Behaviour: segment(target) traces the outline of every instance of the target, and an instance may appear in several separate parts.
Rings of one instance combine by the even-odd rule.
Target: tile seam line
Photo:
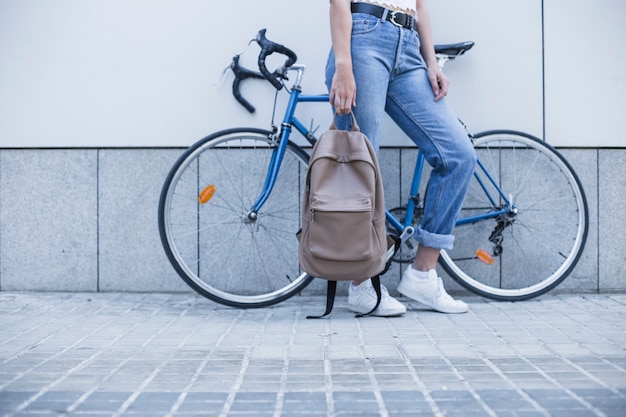
[[[517,393],[528,402],[539,412],[548,417],[551,416],[549,412],[529,395],[513,381],[506,377],[503,371],[490,359],[485,356],[482,352],[478,352],[479,357],[498,375],[510,384]],[[492,334],[496,334],[496,331],[481,318],[470,309],[470,313],[486,328],[490,330]],[[518,352],[517,357],[524,360]],[[470,341],[464,333],[463,337]]]
[[[58,353],[42,361],[30,369],[26,372],[24,372],[17,377],[8,382],[6,382],[0,386],[0,392],[6,387],[18,379],[31,372],[35,369],[62,354],[95,332],[94,330],[65,349]],[[72,323],[72,326],[89,319],[89,318],[94,317],[108,306],[112,304],[114,300],[110,300],[107,304],[101,307],[100,309],[93,311],[91,315],[81,317],[80,319]],[[68,329],[64,327],[58,330],[48,337],[43,340],[46,340]],[[37,347],[41,342],[41,340],[38,344],[29,347],[28,350],[29,352],[33,347]],[[65,300],[69,300],[73,297],[70,297]],[[21,354],[19,356],[15,356],[15,358],[19,358]]]
[[[327,417],[333,417],[335,414],[333,395],[332,366],[332,362],[330,358],[330,353],[329,349],[330,345],[330,339],[332,331],[330,325],[331,318],[324,321],[324,327],[323,346],[322,350],[323,354],[324,374],[324,378],[325,396],[327,408]]]
[[[431,334],[416,314],[414,318],[424,331],[426,335],[439,355],[448,366],[452,369],[454,373],[463,383],[467,390],[480,405],[489,416],[493,417],[497,417],[497,413],[486,403],[466,379],[462,375],[455,365],[450,360],[441,350]],[[454,322],[452,318],[449,315],[445,317]]]
[[[521,359],[537,371],[542,376],[568,395],[570,397],[586,407],[588,411],[599,417],[605,417],[605,414],[601,411],[597,409],[590,403],[570,389],[562,384],[538,366],[533,363],[525,356],[519,356]],[[565,362],[570,362],[567,358],[551,349],[550,347],[538,338],[531,334],[531,336],[548,350],[553,353],[554,356]],[[535,317],[536,319],[545,323],[553,330],[561,334],[565,334],[561,330],[553,326],[552,323],[546,321],[524,307],[527,312]],[[575,321],[569,317],[557,310],[560,316]],[[499,309],[499,313],[507,317],[508,317],[507,313],[501,309]],[[587,350],[594,356],[594,353],[585,348]],[[576,345],[581,346],[576,341]],[[526,328],[523,329],[528,333]]]
[[[581,326],[587,329],[595,334],[597,338],[602,339],[605,343],[613,345],[618,345],[606,337],[601,333],[597,331],[592,327],[590,327],[573,318],[570,320],[574,321]],[[591,298],[586,298],[585,300],[599,307],[604,307],[600,304],[599,304],[596,297]],[[612,366],[617,368],[621,371],[624,371],[624,368],[618,366],[612,363],[611,364]],[[616,332],[621,332],[624,330],[620,328],[615,328]],[[599,356],[595,355],[598,357],[605,363],[610,363]],[[563,300],[567,305],[571,302],[568,300]],[[614,300],[610,297],[607,297],[607,299]]]
[[[389,417],[389,413],[383,400],[380,387],[376,378],[374,370],[372,366],[371,359],[367,357],[365,348],[366,342],[361,321],[359,317],[355,317],[354,319],[357,330],[359,341],[359,345],[358,347],[361,358],[366,364],[368,376],[373,389],[373,391],[378,407],[379,407],[380,417]]]
[[[189,383],[185,387],[165,417],[172,417],[178,410],[183,403],[187,396],[205,368],[215,352],[230,333],[244,313],[242,309],[231,321],[229,325],[226,329],[220,336],[213,346],[209,350],[209,351],[196,370]]]
[[[558,354],[551,349],[539,340],[540,339],[535,338],[539,343],[543,344],[545,348],[552,352],[562,360],[598,384],[609,390],[621,398],[626,397],[617,389],[610,386],[567,358],[567,357]],[[599,333],[577,320],[568,316],[564,316],[561,312],[560,315],[568,318],[568,319],[573,321],[582,327],[587,329],[595,333],[597,337],[604,339],[607,343],[611,342]],[[583,347],[577,340],[575,344],[587,350],[591,356],[598,358],[604,363],[607,363],[615,367],[615,365],[607,361],[603,358],[587,348]],[[564,332],[542,319],[538,318],[538,319],[549,325],[553,330],[564,335]],[[564,304],[569,305],[567,301]]]
[[[282,416],[282,410],[284,403],[284,396],[286,389],[289,370],[289,363],[290,365],[289,357],[294,345],[299,323],[302,313],[302,303],[296,311],[292,325],[290,337],[288,343],[283,352],[283,367],[281,374],[279,389],[276,398],[276,404],[273,416],[278,417]]]
[[[112,413],[112,417],[118,417],[124,414],[136,399],[143,393],[145,389],[178,352],[181,347],[196,333],[194,332],[188,332],[179,342],[166,358],[162,360],[160,365],[155,368],[150,374],[141,384],[127,399],[113,415]],[[188,305],[179,315],[168,322],[157,332],[149,339],[150,342],[163,333],[175,323],[187,314],[194,305]],[[204,323],[200,322],[194,327],[194,331]]]
[[[66,409],[72,414],[80,404],[84,402],[95,392],[99,389],[102,383],[106,382],[121,369],[125,365],[133,359],[135,354],[143,349],[157,337],[161,333],[155,333],[138,347],[136,351],[120,362],[117,366],[112,369],[103,377],[102,377],[94,387],[83,394],[73,403]],[[142,323],[155,316],[162,309],[155,309]],[[115,342],[119,341],[124,336],[139,325],[139,323],[130,329],[114,341]],[[59,417],[65,416],[67,414],[61,414]]]
[[[268,322],[274,313],[274,309],[270,309],[266,314],[260,331],[256,334],[251,346],[247,349],[242,361],[239,372],[220,413],[219,417],[227,417],[234,402],[236,396],[243,383],[243,380],[248,369],[250,358],[254,350],[258,345],[262,337],[266,332]]]
[[[68,377],[70,373],[75,370],[80,369],[86,364],[90,362],[105,351],[100,351],[93,355],[88,359],[84,360],[78,365],[74,367],[67,372],[60,378],[58,378],[53,382],[49,384],[25,401],[12,413],[8,413],[5,417],[11,417],[22,411],[35,401],[42,396],[57,384]],[[38,366],[54,358],[55,358],[68,351],[72,348],[77,345],[88,337],[94,334],[117,319],[117,317],[114,317],[75,342],[60,352],[37,365]],[[127,309],[122,315],[124,315],[131,311],[136,306],[142,302],[138,302],[134,306]],[[103,308],[98,311],[101,311]],[[135,326],[130,327],[134,328]]]
[[[5,339],[0,345],[6,344],[18,338],[27,334],[32,331],[57,320],[61,317],[68,315],[76,310],[77,307],[75,307],[65,310],[61,316],[54,316],[50,318],[46,321],[44,321],[17,334],[12,337]],[[26,348],[10,357],[5,359],[1,362],[0,361],[0,366],[10,361],[18,358],[31,349],[37,345],[31,345]],[[38,342],[36,343],[39,344],[47,340],[51,337],[66,329],[63,328],[59,328],[57,331],[53,332]],[[49,312],[53,307],[51,304],[49,307],[43,310],[37,314],[39,316]],[[68,299],[65,299],[63,304],[66,304]],[[76,321],[76,322],[84,320],[83,318]],[[56,304],[54,307],[59,307]]]
[[[606,417],[606,414],[601,411],[597,409],[590,403],[588,401],[581,397],[570,389],[564,386],[545,371],[531,362],[526,357],[522,357],[522,359],[536,370],[546,379],[551,382],[561,390],[568,394],[570,397],[586,407],[588,411],[599,417]]]
[[[391,328],[392,336],[393,337],[395,346],[404,362],[404,364],[408,369],[413,379],[419,387],[424,396],[426,402],[435,416],[440,417],[444,416],[444,413],[443,413],[430,393],[424,382],[415,368],[415,367],[411,362],[409,356],[403,346],[396,326],[391,320],[387,320],[387,325]]]

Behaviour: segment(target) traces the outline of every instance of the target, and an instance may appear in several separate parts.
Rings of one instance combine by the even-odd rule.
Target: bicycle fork
[[[280,132],[272,134],[272,142],[277,144],[269,163],[268,172],[261,192],[257,200],[252,206],[249,212],[244,215],[244,222],[252,223],[257,220],[259,211],[270,195],[276,181],[283,158],[285,154],[292,128],[290,121],[293,116],[300,92],[294,89],[291,94],[286,113],[285,120],[282,122]]]
[[[270,161],[267,175],[261,192],[257,200],[252,206],[249,212],[244,215],[244,221],[250,223],[255,222],[259,211],[268,198],[271,193],[277,178],[293,127],[295,127],[312,145],[316,140],[311,130],[307,130],[294,114],[298,102],[328,102],[328,95],[318,95],[314,96],[306,95],[300,95],[301,91],[299,87],[295,86],[291,90],[290,97],[280,131],[272,134],[272,142],[277,144]]]
[[[285,133],[285,130],[291,130],[290,126],[285,126],[283,123],[283,129],[280,134],[283,139],[278,142],[278,146],[273,151],[269,164],[268,172],[260,194],[256,202],[252,206],[249,212],[244,215],[244,221],[248,223],[252,223],[256,221],[258,217],[258,212],[263,205],[267,200],[271,192],[276,181],[281,163],[284,156],[288,140],[284,140],[286,134],[288,138],[288,133]],[[275,143],[275,138],[273,140]]]

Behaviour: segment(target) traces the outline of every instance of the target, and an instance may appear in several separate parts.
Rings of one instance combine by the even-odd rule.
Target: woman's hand
[[[353,107],[356,106],[356,85],[354,76],[351,70],[347,69],[336,68],[329,95],[329,102],[334,106],[336,114],[347,114],[351,113]]]
[[[429,67],[428,71],[428,75],[435,97],[435,101],[438,101],[442,98],[447,95],[448,90],[450,82],[447,77],[439,67],[435,65],[434,68]]]

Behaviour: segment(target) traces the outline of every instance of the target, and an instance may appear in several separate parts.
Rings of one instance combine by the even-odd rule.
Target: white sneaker
[[[414,275],[412,267],[410,265],[403,274],[402,278],[397,288],[400,293],[423,304],[424,304],[437,311],[444,313],[464,313],[468,311],[468,305],[462,301],[453,299],[445,290],[441,279],[437,274],[435,269],[428,271],[428,278],[418,278]]]
[[[377,298],[376,292],[372,285],[371,280],[368,279],[356,287],[351,283],[349,288],[348,305],[349,310],[361,314],[368,313],[375,306]],[[401,303],[390,296],[387,289],[381,283],[381,301],[377,309],[370,315],[385,317],[402,315],[406,312],[406,307]]]

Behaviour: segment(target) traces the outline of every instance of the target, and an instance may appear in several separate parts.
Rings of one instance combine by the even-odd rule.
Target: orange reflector
[[[481,261],[486,264],[491,265],[495,262],[493,258],[489,253],[484,250],[480,249],[477,249],[475,253],[476,253],[476,257]]]
[[[210,184],[201,191],[198,197],[198,201],[200,204],[204,204],[208,202],[213,196],[215,192],[215,186],[212,184]]]

